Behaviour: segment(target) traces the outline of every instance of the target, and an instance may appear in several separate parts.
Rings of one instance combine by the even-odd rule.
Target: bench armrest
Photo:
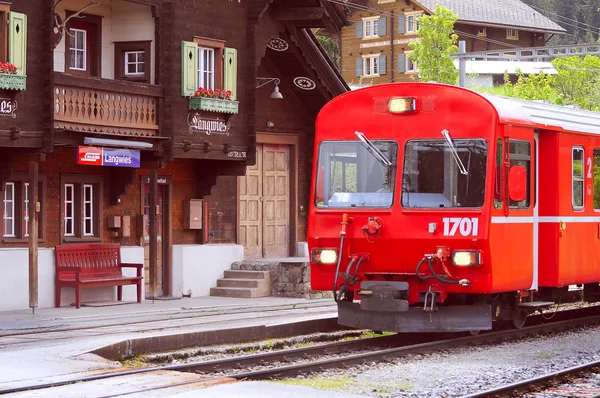
[[[75,277],[76,281],[80,282],[80,278],[81,268],[79,267],[62,266],[58,266],[57,269],[57,279],[59,278],[59,274],[64,271],[71,272],[75,272]]]
[[[137,277],[142,277],[143,268],[144,266],[143,264],[135,263],[121,263],[120,266],[121,268],[125,267],[130,268],[137,268]]]

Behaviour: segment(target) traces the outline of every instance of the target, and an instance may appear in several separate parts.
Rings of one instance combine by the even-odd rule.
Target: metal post
[[[466,87],[466,60],[464,56],[459,55],[459,86],[462,87]],[[458,42],[459,46],[459,54],[465,54],[466,52],[466,42],[462,40]]]
[[[38,194],[38,184],[39,178],[37,161],[31,161],[29,164],[29,175],[28,202],[29,206],[28,213],[29,218],[28,222],[29,244],[29,305],[34,315],[35,309],[38,306],[38,216],[39,209]]]
[[[153,303],[157,293],[158,263],[158,234],[157,227],[158,199],[158,169],[151,169],[150,174],[149,210],[149,223],[150,243],[149,248],[150,286]]]

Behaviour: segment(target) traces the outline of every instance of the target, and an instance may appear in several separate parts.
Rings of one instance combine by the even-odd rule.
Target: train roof
[[[548,127],[554,129],[558,128],[563,130],[596,134],[600,134],[600,113],[563,106],[554,105],[546,103],[492,95],[486,94],[480,94],[492,104],[498,113],[500,123],[507,124],[522,124],[529,125],[533,124],[540,128]]]

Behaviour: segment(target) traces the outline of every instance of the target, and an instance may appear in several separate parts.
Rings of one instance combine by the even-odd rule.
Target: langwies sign
[[[110,148],[98,147],[78,146],[77,163],[81,165],[102,166],[140,168],[140,151],[132,149]]]
[[[216,134],[220,134],[228,136],[230,129],[230,123],[224,119],[216,118],[210,118],[204,117],[197,113],[189,113],[188,116],[189,134],[198,133],[202,133],[208,135]]]

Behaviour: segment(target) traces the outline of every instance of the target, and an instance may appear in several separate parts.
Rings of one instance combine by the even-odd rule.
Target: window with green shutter
[[[194,42],[182,41],[182,63],[181,67],[182,73],[182,96],[192,96],[198,87],[198,45]]]
[[[14,12],[9,12],[8,53],[9,53],[8,60],[9,62],[17,67],[17,75],[22,76],[26,76],[26,55],[27,33],[27,17],[25,14]]]
[[[237,50],[232,48],[225,48],[224,55],[224,90],[228,90],[231,91],[231,99],[236,101],[237,87]]]

